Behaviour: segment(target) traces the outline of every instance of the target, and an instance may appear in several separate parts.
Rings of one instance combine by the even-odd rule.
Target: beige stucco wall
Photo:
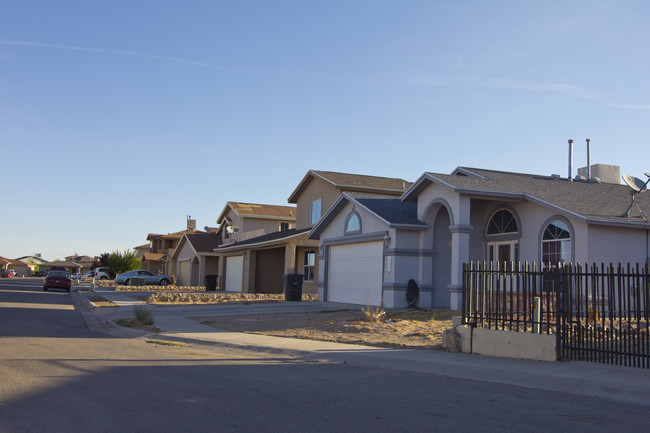
[[[301,229],[311,227],[311,203],[317,199],[321,199],[321,216],[325,214],[329,208],[339,197],[340,191],[330,184],[316,177],[314,177],[297,199],[297,211],[296,228]]]
[[[271,233],[280,231],[280,223],[285,222],[289,223],[291,228],[295,226],[295,223],[291,221],[272,219],[257,218],[251,217],[246,217],[241,220],[240,232],[236,235],[242,235],[237,238],[239,240],[245,240]]]

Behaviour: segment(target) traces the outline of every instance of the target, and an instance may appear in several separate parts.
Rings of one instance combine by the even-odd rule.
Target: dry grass
[[[365,319],[363,311],[349,311],[248,315],[221,317],[193,317],[193,319],[218,329],[237,332],[244,332],[276,336],[385,347],[394,347],[414,349],[442,350],[442,335],[445,330],[452,328],[452,317],[460,313],[452,311],[442,311],[436,312],[419,310],[415,311],[387,312],[383,321],[371,323]]]
[[[235,303],[266,302],[279,302],[284,301],[284,294],[239,293],[215,292],[191,293],[180,293],[158,292],[151,295],[147,298],[147,302],[151,304],[212,304]],[[303,294],[302,299],[306,301],[317,301],[317,295],[307,295]]]
[[[206,292],[205,287],[201,286],[177,286],[173,285],[165,286],[154,285],[134,286],[130,286],[118,285],[114,287],[116,292],[201,292],[199,293]]]

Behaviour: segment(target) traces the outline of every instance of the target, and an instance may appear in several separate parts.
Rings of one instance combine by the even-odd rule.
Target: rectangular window
[[[305,251],[304,256],[304,276],[303,281],[314,281],[315,257],[315,251]]]
[[[282,231],[289,230],[289,223],[287,222],[281,222],[280,225],[280,230]]]
[[[315,224],[320,220],[321,216],[321,199],[320,199],[313,201],[311,204],[311,224]]]

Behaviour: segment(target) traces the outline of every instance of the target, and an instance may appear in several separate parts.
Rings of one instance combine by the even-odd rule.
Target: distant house
[[[16,276],[29,276],[33,275],[33,271],[31,266],[27,263],[20,260],[14,259],[9,259],[4,257],[0,257],[0,270],[13,270],[16,272]]]
[[[204,285],[205,275],[218,275],[219,254],[213,251],[220,243],[220,237],[214,232],[206,233],[189,233],[183,235],[172,255],[172,262],[176,264],[176,284],[182,286],[199,286]]]
[[[568,178],[459,167],[450,174],[425,173],[398,199],[377,195],[343,194],[309,233],[309,238],[319,240],[321,247],[319,281],[320,300],[401,307],[406,307],[406,291],[410,280],[414,280],[419,290],[419,307],[460,309],[462,294],[462,265],[471,261],[485,261],[500,265],[520,261],[552,263],[570,262],[647,264],[650,256],[648,248],[650,225],[644,212],[650,212],[650,194],[638,194],[635,201],[639,208],[631,207],[630,187],[619,184],[617,174],[598,179]]]
[[[77,263],[80,267],[77,272],[82,273],[88,272],[99,264],[98,259],[85,255],[79,255],[75,253],[74,255],[65,257],[66,261]]]
[[[82,265],[71,261],[57,260],[55,261],[47,262],[40,265],[39,270],[44,272],[48,272],[51,268],[55,266],[60,267],[64,267],[68,273],[80,273],[81,269],[82,269]]]
[[[227,291],[246,292],[281,293],[283,289],[283,276],[287,254],[286,249],[288,238],[295,234],[296,210],[295,206],[288,206],[234,202],[228,202],[217,219],[219,227],[216,233],[219,245],[213,251],[217,257],[217,265],[222,287]]]
[[[18,260],[26,264],[30,268],[29,275],[33,275],[35,272],[40,270],[39,267],[42,264],[48,262],[44,259],[43,259],[40,253],[36,253],[35,255],[31,256],[22,256],[15,259]]]
[[[205,233],[196,229],[196,221],[188,217],[187,222],[187,229],[165,235],[149,233],[147,239],[150,243],[150,247],[149,252],[143,252],[142,261],[144,269],[156,274],[174,275],[176,271],[175,267],[175,263],[172,263],[172,255],[184,234],[201,233]]]

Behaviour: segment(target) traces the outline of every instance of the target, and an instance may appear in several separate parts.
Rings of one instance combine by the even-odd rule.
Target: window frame
[[[315,277],[315,272],[316,250],[305,250],[303,256],[303,281],[308,281],[313,282]]]
[[[549,264],[556,266],[560,263],[570,263],[573,261],[574,253],[575,236],[573,228],[569,221],[560,216],[553,216],[545,221],[541,228],[539,235],[539,246],[540,260],[542,263]],[[547,231],[551,225],[557,223],[564,225],[563,231],[567,231],[568,237],[557,237],[553,239],[544,239]],[[545,252],[545,247],[554,245],[554,251]],[[548,260],[548,256],[554,256],[554,260]]]
[[[310,224],[315,224],[319,222],[321,218],[322,214],[322,199],[318,198],[320,199],[314,200],[311,203]]]
[[[344,234],[348,235],[351,234],[356,234],[361,233],[362,229],[362,224],[360,216],[357,212],[353,210],[353,211],[350,212],[346,218],[344,229]],[[349,228],[350,222],[354,220],[355,218],[358,224],[358,228],[351,229]]]

